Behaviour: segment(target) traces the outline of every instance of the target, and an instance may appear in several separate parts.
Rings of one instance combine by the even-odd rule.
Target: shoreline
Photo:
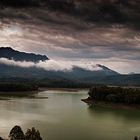
[[[56,90],[60,91],[64,91],[73,92],[77,92],[81,90],[90,90],[87,88],[52,88],[42,87],[44,88],[41,87],[40,86],[38,91],[45,91],[50,90],[54,90],[58,91]]]
[[[40,90],[37,90],[33,91],[0,91],[0,96],[3,95],[15,95],[13,94],[18,95],[31,95],[36,93]]]
[[[82,101],[89,105],[90,106],[94,105],[92,106],[97,105],[105,107],[117,108],[128,109],[140,109],[140,105],[133,104],[129,104],[117,103],[108,102],[102,101],[95,101],[88,98],[86,99],[81,99],[81,101]]]

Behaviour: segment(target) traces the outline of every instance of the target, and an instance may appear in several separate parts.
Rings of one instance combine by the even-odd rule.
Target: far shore
[[[13,91],[12,90],[10,91],[11,90],[5,91],[0,91],[0,96],[22,96],[20,97],[25,96],[31,96],[40,92],[42,92],[52,90],[56,91],[69,92],[77,92],[83,90],[89,91],[87,90],[89,89],[83,88],[50,88],[44,87],[40,87],[36,90],[31,91],[33,90],[30,91],[17,91],[19,90],[15,91],[17,90]]]
[[[53,90],[54,90],[58,91],[56,90],[60,91],[64,91],[73,92],[77,92],[81,90],[89,90],[89,88],[51,88],[43,87],[39,87],[39,91]]]
[[[11,95],[9,94],[13,95],[13,94],[17,95],[15,94],[20,95],[18,94],[23,95],[27,94],[25,95],[31,94],[29,95],[37,93],[39,91],[37,90],[34,91],[0,91],[0,95],[6,95],[4,94]]]
[[[99,106],[112,108],[116,108],[131,109],[140,109],[140,105],[132,104],[128,104],[118,103],[114,103],[102,101],[97,101],[91,100],[87,98],[88,99],[82,99],[80,100],[86,103],[90,106],[98,105]]]

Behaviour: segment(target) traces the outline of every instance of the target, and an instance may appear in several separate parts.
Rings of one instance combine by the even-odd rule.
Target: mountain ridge
[[[54,77],[54,75],[59,77],[63,77],[71,79],[80,79],[89,76],[105,76],[118,75],[120,74],[102,65],[97,65],[99,69],[92,70],[80,67],[81,66],[73,66],[71,70],[65,71],[61,70],[61,67],[60,70],[55,70],[55,67],[58,67],[56,66],[54,66],[54,70],[46,69],[40,66],[38,68],[37,64],[41,61],[43,62],[44,60],[44,64],[42,65],[47,65],[47,59],[49,62],[49,58],[47,56],[38,54],[38,55],[30,53],[21,52],[13,49],[9,47],[3,48],[4,47],[0,48],[0,58],[5,58],[9,60],[13,60],[18,62],[17,64],[13,64],[13,62],[9,66],[10,61],[9,63],[8,61],[8,65],[4,62],[0,64],[0,71],[1,71],[0,75],[10,75],[23,77],[28,75],[30,77],[50,77],[51,79],[51,76]],[[20,60],[20,63],[21,65],[23,61],[32,62],[33,62],[33,65],[26,67],[19,65],[18,66]],[[55,65],[55,64],[56,63],[52,64]],[[67,70],[67,67],[66,68]]]
[[[36,64],[42,61],[46,61],[45,63],[50,60],[49,59],[46,55],[45,60],[40,57],[37,56],[39,55],[34,54],[34,57],[38,57],[37,58],[31,59],[30,60],[31,63],[32,61],[35,65],[34,65],[30,67],[23,67],[15,65],[10,65],[2,63],[0,63],[0,82],[6,81],[6,82],[14,80],[16,82],[18,82],[18,78],[20,82],[29,82],[27,81],[33,82],[31,81],[45,85],[47,85],[57,87],[61,86],[60,87],[65,85],[67,88],[67,85],[71,86],[71,83],[74,88],[76,83],[76,86],[80,86],[96,84],[118,85],[140,85],[140,79],[139,81],[140,74],[130,74],[124,75],[120,74],[115,71],[110,69],[104,65],[98,64],[97,65],[97,66],[102,69],[92,71],[90,70],[78,67],[72,67],[74,68],[70,71],[58,71],[46,70],[40,67],[36,67]],[[15,61],[19,62],[23,63],[21,62],[28,60],[29,62],[29,59],[22,58],[21,60],[17,59]],[[8,56],[8,52],[5,57],[5,58],[13,60],[13,56]],[[9,48],[4,48],[4,50],[13,52],[14,50],[13,49],[8,47]],[[0,48],[0,58],[3,58],[2,52],[3,48]],[[28,56],[25,57],[32,55],[32,53],[24,53]],[[15,52],[19,54],[23,54],[23,52],[15,51]],[[42,56],[44,55],[40,55],[38,56]]]
[[[27,62],[29,61],[36,62],[49,60],[49,58],[45,55],[36,54],[32,53],[21,52],[13,49],[14,48],[8,47],[0,47],[0,58],[6,58],[10,60],[21,61],[27,61]]]

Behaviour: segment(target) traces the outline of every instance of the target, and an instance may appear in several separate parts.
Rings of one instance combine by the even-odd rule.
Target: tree
[[[25,134],[25,140],[42,140],[41,135],[40,137],[40,132],[33,127],[32,129],[28,129],[26,133]]]
[[[134,140],[138,140],[138,137],[136,136],[135,135]]]
[[[0,140],[4,140],[1,136],[0,139]]]
[[[10,132],[9,136],[10,140],[25,140],[25,137],[23,132],[20,126],[15,126],[15,128],[14,126]]]

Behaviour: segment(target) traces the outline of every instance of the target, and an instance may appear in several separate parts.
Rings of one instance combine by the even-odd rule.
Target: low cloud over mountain
[[[4,58],[0,58],[0,64],[3,64],[11,66],[16,66],[26,68],[36,67],[37,68],[41,68],[47,71],[58,71],[69,72],[73,70],[73,69],[77,67],[78,68],[80,68],[84,70],[90,71],[94,71],[103,70],[102,67],[99,66],[92,63],[80,62],[62,61],[50,60],[44,61],[40,61],[37,63],[30,61],[31,62],[23,61],[19,61],[11,60]]]
[[[47,58],[47,56],[32,54],[13,50],[12,48],[6,48],[0,48],[0,79],[1,82],[17,81],[24,82],[32,82],[32,81],[41,83],[42,84],[48,84],[52,85],[56,87],[64,84],[66,87],[71,83],[70,85],[76,84],[75,87],[79,85],[89,86],[94,83],[95,84],[99,84],[128,85],[139,85],[140,81],[139,82],[139,77],[140,75],[133,74],[125,75],[120,74],[115,71],[114,71],[103,65],[92,63],[94,62],[76,61],[52,60]],[[18,54],[19,55],[23,56],[21,60],[17,60],[17,59]],[[9,57],[9,55],[6,55],[7,54],[11,53],[12,52],[13,57]],[[5,55],[1,54],[1,51],[5,50]],[[41,58],[44,57],[48,59],[44,60]],[[30,61],[26,58],[30,57]],[[31,56],[34,56],[32,60]],[[25,55],[22,54],[27,54]]]
[[[75,67],[80,68],[84,70],[90,71],[94,71],[103,70],[103,69],[104,68],[99,65],[95,65],[95,64],[91,62],[92,63],[88,63],[81,61],[75,61],[73,62],[69,61],[65,61],[49,60],[47,56],[38,54],[38,55],[31,53],[20,52],[12,49],[13,48],[8,47],[4,48],[5,47],[1,47],[0,50],[0,64],[5,64],[5,65],[21,67],[26,68],[36,67],[37,68],[41,68],[47,71],[60,71],[67,72],[72,71]]]
[[[44,78],[48,77],[52,79],[55,78],[55,74],[56,75],[62,78],[71,79],[72,77],[76,80],[78,80],[80,78],[90,76],[105,76],[114,75],[118,75],[120,74],[106,67],[101,65],[97,65],[92,62],[91,63],[87,62],[79,61],[65,61],[53,60],[49,60],[46,56],[33,54],[26,53],[26,55],[22,52],[16,51],[11,48],[0,48],[0,68],[1,74],[0,72],[0,77],[4,76],[8,76],[21,77],[23,78],[27,76],[28,79],[29,77],[36,78]],[[21,55],[22,60],[17,60],[18,57],[16,56],[20,56]],[[9,55],[7,54],[11,54],[11,56],[9,59]],[[43,59],[45,56],[46,60],[42,59],[43,56]],[[3,49],[5,54],[3,56]],[[30,62],[29,60],[30,57]],[[13,58],[12,56],[13,54]]]

